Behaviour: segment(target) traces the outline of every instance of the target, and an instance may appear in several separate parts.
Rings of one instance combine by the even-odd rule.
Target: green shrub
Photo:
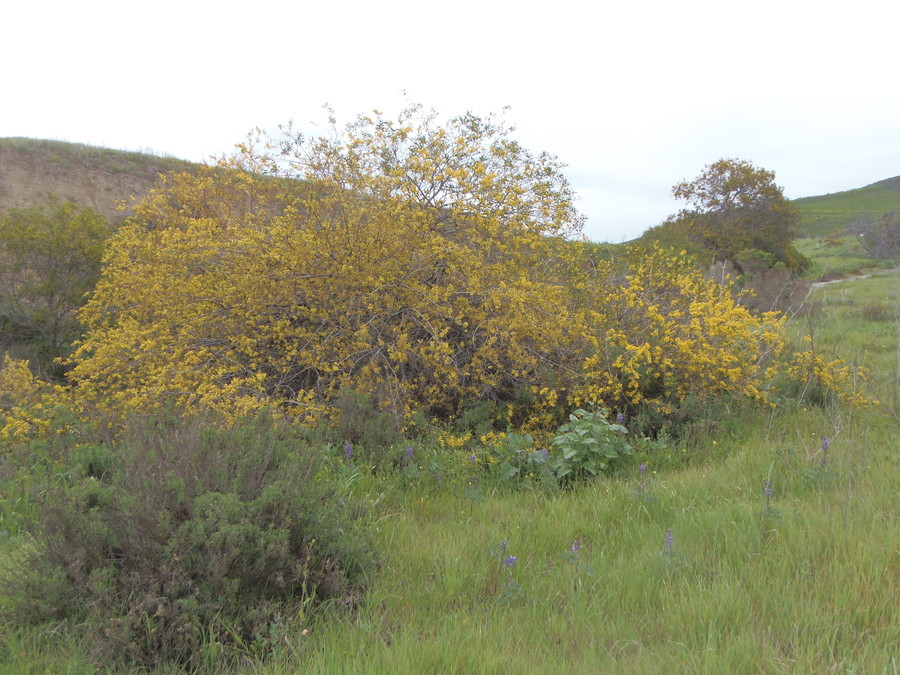
[[[511,433],[507,434],[497,449],[499,457],[498,468],[500,481],[514,484],[529,489],[539,486],[544,489],[553,489],[556,485],[556,480],[550,468],[550,459],[548,451],[543,448],[535,449],[533,437],[528,434]]]
[[[569,416],[570,421],[559,428],[557,436],[552,439],[551,444],[559,451],[553,455],[552,467],[558,479],[588,476],[593,477],[608,471],[619,458],[631,454],[631,448],[624,437],[627,432],[626,428],[620,424],[612,424],[606,420],[604,409],[592,412],[579,409]]]
[[[900,316],[896,307],[892,307],[887,303],[879,299],[878,301],[866,303],[859,308],[859,316],[866,321],[877,322],[888,322],[896,320]]]
[[[479,400],[462,405],[459,414],[453,421],[454,428],[459,432],[472,432],[477,438],[490,432],[505,429],[505,425],[498,424],[498,420],[501,416],[501,406],[505,410],[505,406],[490,400]]]
[[[40,504],[35,551],[25,565],[4,579],[13,601],[12,618],[22,621],[70,620],[84,625],[99,660],[113,667],[124,663],[153,667],[172,662],[192,667],[206,645],[215,643],[225,657],[250,650],[258,656],[274,646],[273,628],[297,616],[300,609],[330,598],[348,606],[356,603],[375,558],[346,501],[317,479],[317,454],[290,431],[263,417],[226,430],[208,428],[196,420],[158,419],[136,425],[113,449],[107,467],[100,449],[85,449],[76,455],[67,480],[48,487]]]

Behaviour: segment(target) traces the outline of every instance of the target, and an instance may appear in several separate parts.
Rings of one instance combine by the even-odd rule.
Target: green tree
[[[78,334],[78,325],[73,314],[84,304],[86,295],[94,286],[99,276],[105,240],[111,235],[111,225],[96,211],[52,196],[46,205],[9,209],[0,215],[0,338],[7,348],[16,343],[29,343],[37,347],[38,359],[45,367],[64,351],[64,345]]]
[[[794,272],[801,272],[810,262],[796,250],[792,243],[796,237],[800,219],[799,211],[784,195],[781,187],[775,183],[775,174],[743,160],[733,159],[722,159],[707,166],[699,176],[690,182],[684,181],[673,186],[673,196],[687,202],[691,208],[680,213],[677,219],[685,229],[690,239],[712,254],[713,262],[724,260],[735,262],[741,252],[756,250],[770,254],[776,263],[781,262]]]

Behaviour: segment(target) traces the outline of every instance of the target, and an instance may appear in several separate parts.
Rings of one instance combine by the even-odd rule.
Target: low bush
[[[67,475],[47,487],[38,507],[34,549],[26,563],[5,574],[6,591],[12,598],[12,619],[22,621],[68,620],[84,626],[98,660],[113,667],[124,663],[152,667],[171,662],[192,667],[210,643],[225,657],[250,650],[257,656],[273,647],[278,627],[328,598],[348,607],[355,604],[376,558],[348,502],[316,478],[317,454],[292,432],[263,417],[223,430],[174,418],[158,418],[136,424],[109,450],[92,446],[72,455]]]
[[[559,428],[558,435],[553,438],[551,443],[558,452],[553,455],[552,467],[559,480],[569,479],[580,476],[593,477],[606,472],[621,458],[631,454],[631,448],[624,437],[627,432],[626,428],[620,424],[612,424],[606,420],[604,409],[593,412],[577,409],[570,417],[570,421]]]
[[[501,482],[527,489],[539,488],[545,491],[552,491],[557,485],[556,476],[552,473],[550,455],[548,449],[535,447],[534,440],[529,434],[520,434],[512,432],[505,435],[496,449],[497,454],[498,476]]]

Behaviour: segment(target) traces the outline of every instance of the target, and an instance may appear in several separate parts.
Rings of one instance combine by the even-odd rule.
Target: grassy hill
[[[161,173],[179,170],[189,170],[195,165],[183,160],[146,153],[123,151],[65,142],[22,138],[1,138],[0,143],[0,209],[21,207],[46,203],[49,194],[95,209],[111,221],[119,220],[124,214],[117,208],[119,203],[132,197],[140,198],[147,194]]]
[[[800,210],[803,222],[802,229],[804,235],[808,237],[821,237],[831,232],[839,231],[857,221],[874,221],[891,211],[900,211],[900,175],[861,188],[835,193],[798,199],[793,202]]]

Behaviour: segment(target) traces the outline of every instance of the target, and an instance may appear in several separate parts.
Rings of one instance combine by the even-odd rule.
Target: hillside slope
[[[841,230],[857,221],[876,221],[889,212],[900,212],[900,175],[861,188],[835,193],[792,200],[800,211],[803,223],[802,234],[808,237],[821,237],[831,232]]]
[[[51,193],[63,199],[94,208],[112,222],[120,220],[124,215],[116,206],[132,196],[140,198],[147,194],[158,178],[159,173],[177,170],[191,170],[195,165],[182,160],[142,153],[121,151],[63,142],[18,138],[0,138],[0,209],[43,204]]]

